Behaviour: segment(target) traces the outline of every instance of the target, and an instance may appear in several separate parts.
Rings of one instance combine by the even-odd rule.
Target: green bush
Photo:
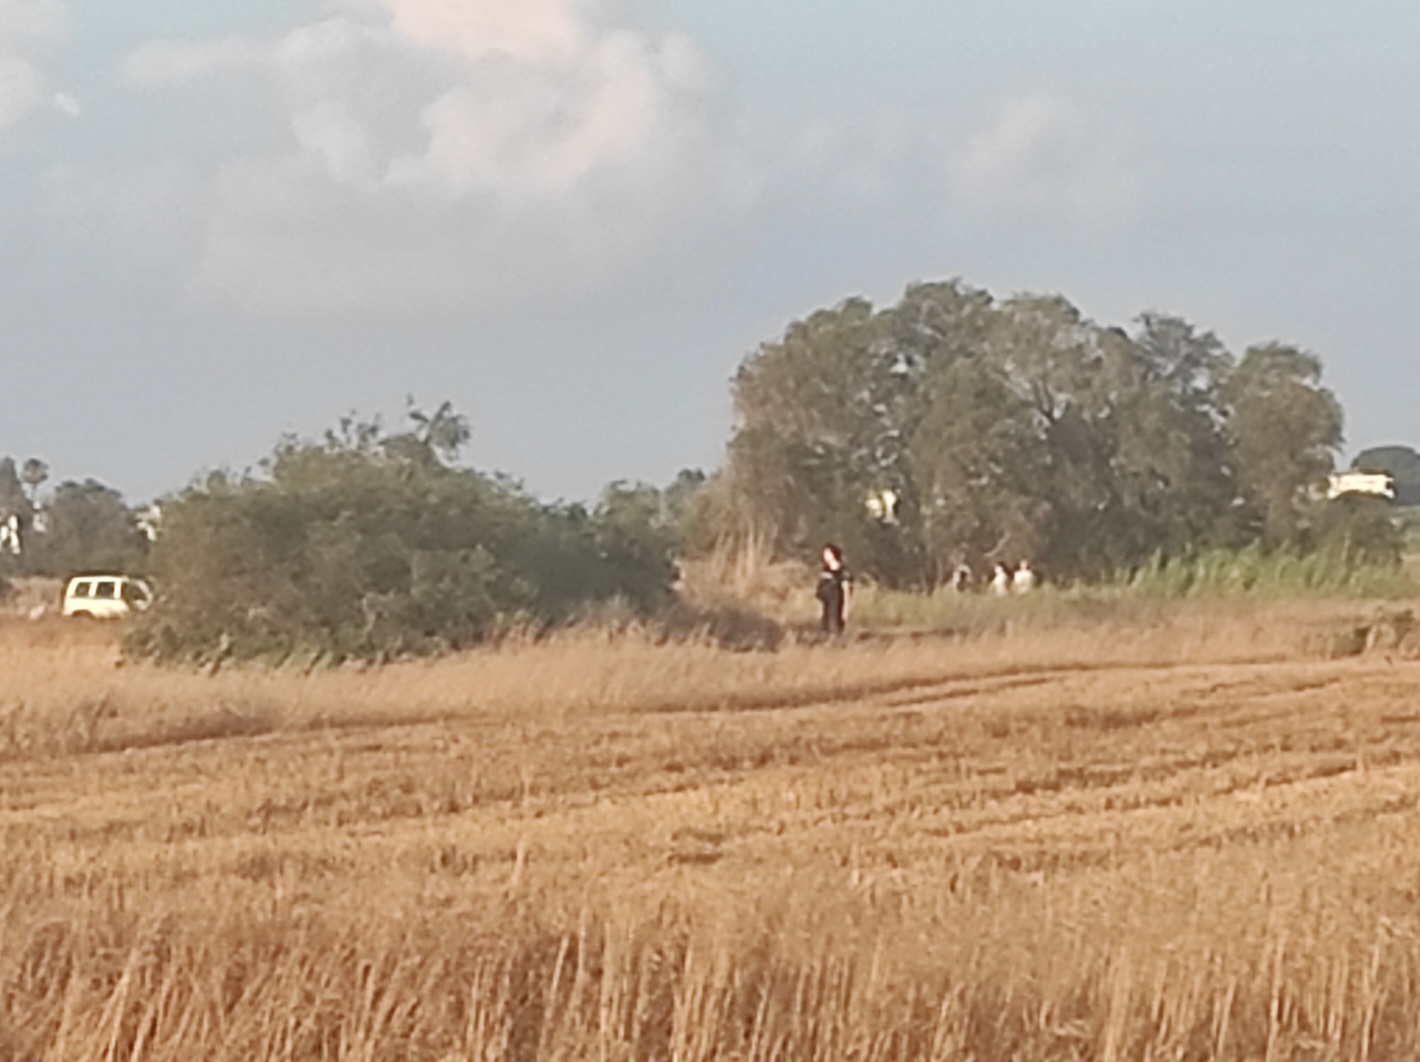
[[[618,598],[638,612],[660,608],[669,598],[673,572],[668,534],[613,490],[598,508],[541,505],[509,481],[452,465],[453,452],[426,431],[389,437],[374,424],[347,424],[321,441],[285,440],[258,476],[217,475],[163,504],[162,531],[149,558],[159,600],[132,628],[129,651],[163,659],[202,659],[222,655],[273,660],[378,659],[461,648],[484,639],[502,624],[547,625],[565,621],[589,605]]]

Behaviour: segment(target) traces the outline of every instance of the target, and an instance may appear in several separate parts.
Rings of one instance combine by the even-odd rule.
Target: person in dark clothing
[[[852,576],[845,567],[841,548],[829,543],[822,551],[822,566],[816,590],[816,595],[822,607],[821,625],[824,633],[831,635],[841,635],[845,629],[851,595]]]

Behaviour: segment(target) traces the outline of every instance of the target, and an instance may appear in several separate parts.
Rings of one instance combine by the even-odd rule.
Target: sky
[[[471,420],[470,463],[511,473],[544,497],[589,498],[611,479],[669,481],[681,467],[715,467],[731,428],[729,382],[740,361],[798,317],[856,294],[889,304],[913,281],[957,277],[997,293],[1061,292],[1101,323],[1126,324],[1146,309],[1175,313],[1218,333],[1233,350],[1276,338],[1318,351],[1348,412],[1348,450],[1420,439],[1420,11],[1412,0],[1072,0],[715,0],[250,0],[227,4],[161,0],[0,0],[0,453],[47,459],[56,479],[94,476],[146,501],[215,468],[252,468],[283,434],[315,435],[352,410],[397,421],[410,398],[428,408],[448,399]]]

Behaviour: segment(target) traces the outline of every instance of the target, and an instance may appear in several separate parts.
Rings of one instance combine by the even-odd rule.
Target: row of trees
[[[1155,556],[1259,542],[1306,547],[1315,531],[1313,505],[1343,438],[1343,413],[1314,354],[1285,343],[1266,343],[1234,356],[1213,334],[1177,317],[1147,312],[1131,331],[1094,324],[1064,297],[1028,295],[1003,300],[956,281],[913,286],[895,306],[879,309],[860,298],[811,314],[745,360],[733,383],[736,425],[725,465],[699,498],[690,529],[693,540],[759,537],[786,554],[809,555],[820,540],[840,541],[878,577],[901,584],[933,584],[958,563],[1031,558],[1060,576],[1091,577],[1129,568]]]
[[[612,598],[645,612],[671,601],[675,557],[752,539],[785,555],[812,557],[823,540],[841,542],[860,570],[900,585],[935,586],[958,564],[1030,559],[1059,577],[1090,578],[1193,552],[1253,545],[1308,550],[1334,542],[1381,557],[1397,547],[1389,518],[1361,503],[1327,506],[1316,501],[1342,440],[1343,414],[1314,354],[1283,343],[1262,344],[1235,356],[1213,335],[1177,317],[1145,313],[1131,331],[1098,325],[1058,295],[999,299],[959,282],[917,285],[887,309],[857,298],[811,315],[746,359],[733,382],[737,421],[724,466],[712,476],[686,471],[668,488],[614,483],[594,505],[543,504],[506,478],[458,465],[468,426],[447,404],[431,414],[412,409],[405,430],[389,432],[377,421],[348,420],[319,440],[285,439],[256,473],[215,475],[162,502],[161,532],[151,546],[118,493],[94,481],[64,483],[41,500],[49,472],[42,462],[0,459],[0,522],[14,515],[26,542],[19,556],[0,554],[0,575],[119,570],[154,576],[162,603],[134,631],[135,645],[156,655],[380,656],[471,644],[511,617],[552,624]],[[1362,454],[1357,466],[1393,472],[1404,499],[1420,499],[1420,453],[1395,446]]]
[[[93,479],[62,481],[46,498],[40,493],[50,477],[47,463],[32,457],[21,463],[7,456],[0,458],[0,526],[6,527],[6,539],[0,551],[0,577],[32,575],[62,577],[81,571],[132,570],[142,566],[147,544],[137,519],[119,492]]]

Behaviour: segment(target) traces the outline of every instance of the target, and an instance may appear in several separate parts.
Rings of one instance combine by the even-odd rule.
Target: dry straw
[[[0,630],[0,1059],[28,1062],[101,1059],[726,1060],[1338,1060],[1420,1058],[1420,847],[1414,842],[1420,786],[1420,665],[1385,650],[1334,659],[1316,650],[1324,632],[1362,622],[1351,606],[1209,604],[1062,622],[987,625],[962,636],[730,652],[702,639],[662,645],[662,635],[580,633],[427,663],[372,670],[173,672],[120,663],[104,631],[37,624]]]

